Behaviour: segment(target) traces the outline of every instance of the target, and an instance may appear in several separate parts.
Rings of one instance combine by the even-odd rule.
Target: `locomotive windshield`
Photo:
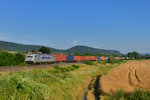
[[[31,56],[27,56],[27,57],[32,58],[34,56],[29,55]]]

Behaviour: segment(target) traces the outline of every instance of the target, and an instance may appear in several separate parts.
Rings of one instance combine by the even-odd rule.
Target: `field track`
[[[125,90],[127,92],[132,92],[135,88],[136,87],[145,88],[149,90],[150,90],[150,60],[141,60],[139,61],[128,61],[127,63],[123,64],[122,64],[119,66],[111,70],[106,76],[102,76],[101,81],[100,79],[101,89],[104,93],[108,93],[109,94],[118,90],[121,88]]]
[[[66,63],[62,62],[64,63],[51,64],[43,65],[34,65],[20,66],[10,66],[6,67],[8,66],[4,67],[0,67],[0,73],[12,71],[17,71],[26,70],[39,69],[47,68],[51,67],[55,67],[56,65],[63,66],[67,66],[75,64],[81,64],[84,62],[78,62]]]

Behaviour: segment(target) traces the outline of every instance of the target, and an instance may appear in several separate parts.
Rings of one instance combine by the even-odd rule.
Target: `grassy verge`
[[[87,87],[91,78],[95,76],[96,75],[102,74],[106,74],[110,69],[118,65],[119,64],[108,64],[102,65],[104,64],[89,65],[83,64],[81,65],[74,65],[66,67],[61,67],[57,66],[54,68],[39,70],[24,71],[16,72],[12,72],[4,74],[1,75],[0,80],[0,99],[3,100],[9,100],[7,99],[14,100],[81,100],[84,91]]]
[[[150,92],[147,90],[139,89],[135,89],[132,93],[128,93],[128,94],[123,91],[125,90],[120,89],[122,90],[117,91],[117,92],[110,96],[106,96],[105,95],[104,100],[149,100],[150,98]]]

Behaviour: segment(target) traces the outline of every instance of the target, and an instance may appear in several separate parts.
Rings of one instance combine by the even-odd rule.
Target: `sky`
[[[150,5],[150,0],[0,0],[0,40],[13,42],[25,44],[43,45],[59,49],[67,49],[74,46],[79,45],[83,45],[90,46],[95,48],[108,49],[118,50],[123,53],[131,52],[132,51],[136,51],[140,53],[150,53],[150,8],[149,3]]]

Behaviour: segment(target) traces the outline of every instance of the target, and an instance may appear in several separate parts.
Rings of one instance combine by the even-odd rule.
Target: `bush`
[[[33,80],[28,78],[24,78],[21,76],[17,74],[10,75],[12,76],[5,74],[7,75],[2,76],[0,80],[0,95],[2,96],[1,99],[3,99],[3,100],[7,98],[7,99],[14,100],[21,100],[23,98],[35,100],[44,100],[49,97],[49,90],[48,86],[47,86],[43,84],[34,82]]]
[[[84,63],[88,65],[96,65],[94,62],[90,61],[85,61]]]
[[[117,58],[116,60],[115,57],[110,56],[107,61],[108,63],[112,63],[112,64],[117,62]]]
[[[24,63],[25,59],[25,55],[21,54],[22,53],[19,53],[15,54],[15,60],[17,65],[22,65]]]
[[[1,52],[0,55],[0,66],[11,66],[20,65],[24,65],[25,55],[23,54],[19,54],[21,53],[14,54],[6,52]]]

